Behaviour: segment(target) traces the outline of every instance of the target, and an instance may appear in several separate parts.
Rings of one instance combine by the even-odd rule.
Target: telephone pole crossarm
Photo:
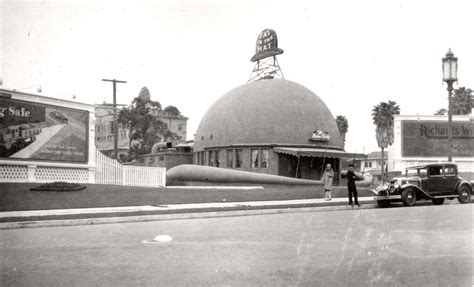
[[[114,143],[114,159],[118,160],[118,130],[117,113],[116,92],[116,84],[119,83],[126,83],[128,82],[114,79],[102,79],[102,81],[108,82],[112,82],[113,84],[113,105],[114,111],[113,115]]]

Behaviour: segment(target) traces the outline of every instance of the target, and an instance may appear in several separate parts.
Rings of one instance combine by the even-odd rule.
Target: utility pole
[[[114,140],[114,159],[118,160],[118,130],[117,113],[116,92],[116,83],[127,83],[126,81],[122,81],[114,79],[110,80],[111,79],[102,79],[102,81],[108,82],[112,82],[113,84],[113,106],[114,110],[113,114]]]

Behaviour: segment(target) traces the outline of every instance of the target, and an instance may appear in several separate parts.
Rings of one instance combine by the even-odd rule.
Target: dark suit
[[[358,178],[353,171],[349,170],[348,170],[346,175],[348,182],[347,180],[348,192],[349,204],[352,204],[352,196],[354,196],[354,204],[358,205],[358,198],[357,191],[355,183],[355,181],[359,179]]]

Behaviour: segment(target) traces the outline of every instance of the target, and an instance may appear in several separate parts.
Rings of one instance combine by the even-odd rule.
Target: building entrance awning
[[[274,147],[274,151],[278,153],[294,155],[294,156],[313,157],[341,158],[346,158],[363,160],[367,157],[365,154],[353,153],[349,153],[344,151],[324,149],[318,148],[289,148],[291,147],[286,148]]]

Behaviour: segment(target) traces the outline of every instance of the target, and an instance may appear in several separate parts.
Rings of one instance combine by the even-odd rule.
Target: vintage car
[[[57,111],[54,111],[50,113],[50,116],[56,120],[60,122],[67,123],[68,121],[68,119],[61,113]]]
[[[402,201],[405,206],[414,206],[417,200],[431,200],[435,205],[439,205],[443,204],[445,199],[451,200],[457,198],[460,203],[469,203],[471,200],[472,187],[470,183],[458,176],[458,169],[456,164],[452,163],[435,163],[411,167],[407,168],[405,177],[396,177],[389,181],[389,185],[384,185],[378,188],[374,191],[377,195],[375,198],[379,207],[386,207],[392,202]]]

